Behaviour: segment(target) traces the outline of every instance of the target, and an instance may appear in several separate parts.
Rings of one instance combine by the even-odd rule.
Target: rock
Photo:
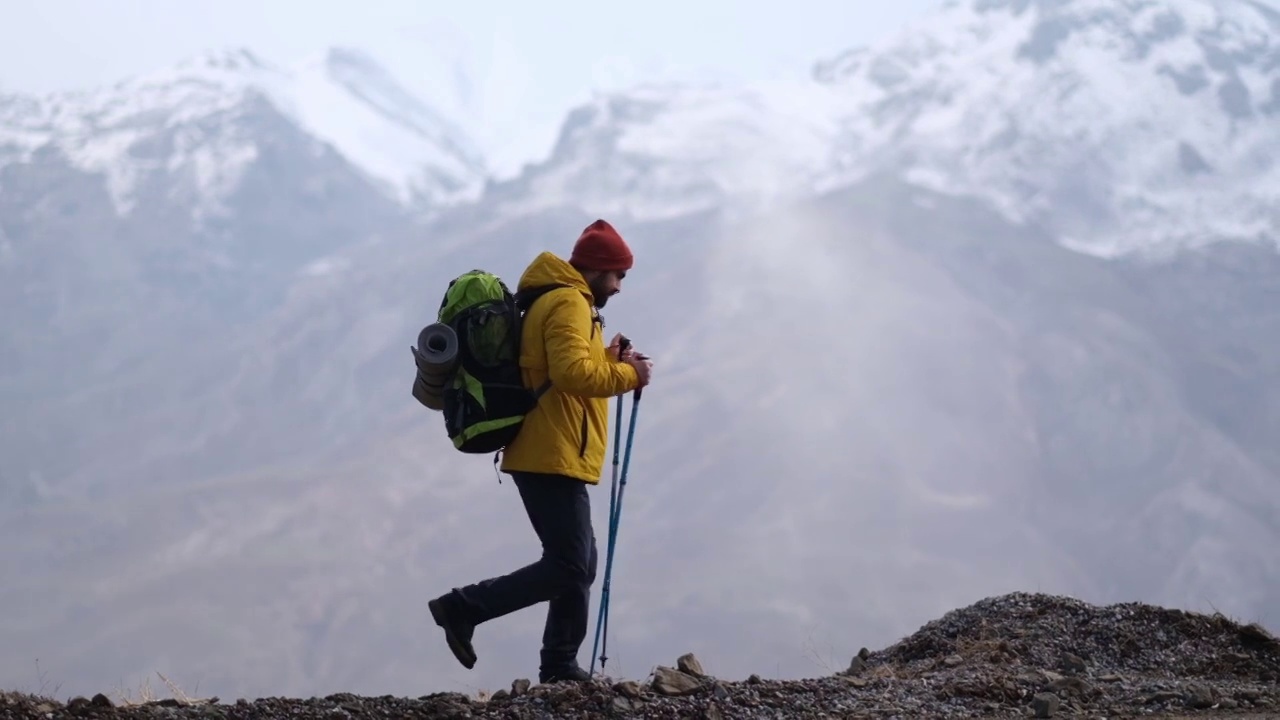
[[[1280,651],[1280,640],[1260,625],[1256,623],[1251,623],[1240,628],[1238,634],[1240,641],[1244,647],[1252,649],[1270,649],[1274,651]]]
[[[613,687],[614,691],[627,697],[635,699],[641,697],[642,689],[639,683],[633,680],[617,682]]]
[[[677,658],[677,668],[683,672],[698,678],[706,677],[706,674],[697,658],[691,653],[687,653]]]
[[[1092,686],[1087,682],[1078,677],[1073,676],[1061,678],[1049,684],[1049,690],[1059,695],[1073,695],[1079,697],[1084,697],[1092,694],[1093,690]]]
[[[1060,705],[1060,699],[1054,693],[1039,693],[1034,696],[1032,700],[1032,709],[1036,718],[1051,718],[1057,711]]]
[[[699,679],[680,670],[664,666],[659,666],[655,669],[652,686],[655,691],[663,695],[677,697],[691,694],[696,692],[702,687]]]
[[[1145,702],[1147,704],[1159,704],[1166,703],[1178,699],[1182,696],[1179,693],[1171,691],[1158,691],[1147,695]]]
[[[104,720],[348,720],[352,717],[470,718],[474,720],[517,720],[600,717],[702,718],[879,717],[1131,717],[1169,713],[1240,713],[1239,707],[1262,715],[1280,703],[1280,692],[1273,678],[1280,672],[1280,649],[1223,618],[1134,605],[1096,607],[1059,597],[1016,594],[984,601],[947,615],[892,646],[873,654],[860,649],[851,665],[857,672],[794,680],[769,680],[754,674],[741,683],[709,677],[688,655],[654,672],[652,680],[535,685],[519,679],[484,702],[460,693],[438,693],[417,698],[362,697],[347,693],[309,699],[268,698],[226,706],[160,705],[100,710],[82,696],[64,706],[51,699],[0,691],[0,718],[47,720],[47,716]],[[1072,655],[1086,663],[1088,670],[1080,673]]]
[[[1185,701],[1188,707],[1199,709],[1206,709],[1212,707],[1215,703],[1215,699],[1211,689],[1201,684],[1189,685]]]
[[[1063,655],[1061,661],[1060,666],[1065,672],[1072,673],[1082,673],[1086,671],[1087,666],[1084,660],[1079,656],[1069,652]]]

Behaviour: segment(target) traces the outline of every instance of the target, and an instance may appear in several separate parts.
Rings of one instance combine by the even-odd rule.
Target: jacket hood
[[[592,291],[580,272],[565,260],[548,251],[544,251],[533,260],[521,276],[517,286],[517,291],[552,284],[561,284],[575,288],[590,300],[592,296]]]

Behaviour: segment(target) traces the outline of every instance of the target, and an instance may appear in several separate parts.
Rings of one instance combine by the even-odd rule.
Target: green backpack
[[[533,302],[547,292],[564,285],[551,285],[534,288],[513,295],[498,276],[482,270],[471,270],[449,282],[438,312],[438,322],[448,327],[456,338],[456,354],[435,402],[430,404],[423,394],[424,370],[422,353],[413,349],[419,365],[412,394],[423,404],[434,409],[442,407],[448,437],[459,451],[471,454],[494,453],[504,448],[515,439],[527,415],[550,386],[550,380],[534,391],[524,387],[519,362],[523,319]]]

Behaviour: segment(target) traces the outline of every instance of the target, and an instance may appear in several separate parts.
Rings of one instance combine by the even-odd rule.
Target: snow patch
[[[1137,0],[1031,4],[1025,11],[956,2],[871,49],[818,65],[814,76],[847,98],[837,164],[843,174],[827,183],[851,182],[879,169],[904,170],[910,180],[940,192],[983,196],[1015,222],[1036,221],[1058,230],[1072,249],[1103,256],[1197,246],[1213,240],[1275,238],[1280,187],[1275,119],[1262,111],[1274,83],[1280,82],[1280,49],[1267,16],[1253,5],[1205,0],[1176,0],[1158,4]],[[1206,90],[1188,92],[1171,73],[1204,73]],[[1193,149],[1211,170],[1187,169],[1184,146]]]
[[[459,126],[404,90],[368,56],[353,50],[333,49],[289,68],[275,68],[247,50],[210,52],[188,59],[166,69],[87,92],[53,94],[36,98],[16,96],[0,97],[0,162],[28,162],[37,149],[52,148],[62,152],[77,169],[104,174],[117,210],[126,215],[132,208],[139,185],[155,171],[179,179],[177,193],[193,195],[202,212],[212,211],[237,184],[244,170],[259,156],[255,138],[243,120],[254,101],[266,101],[308,133],[340,154],[400,202],[449,203],[477,198],[488,172],[482,157]]]
[[[814,192],[826,192],[882,172],[891,172],[935,193],[986,200],[1011,223],[1042,225],[1072,249],[1108,258],[1131,253],[1164,253],[1224,239],[1275,241],[1280,214],[1280,178],[1275,124],[1280,112],[1280,50],[1275,33],[1280,23],[1255,4],[1214,0],[1075,0],[1071,2],[970,2],[953,2],[877,45],[854,49],[814,66],[811,82],[740,87],[653,84],[602,96],[570,114],[552,158],[517,180],[525,186],[506,206],[508,213],[565,205],[633,218],[662,219],[714,208],[756,207]]]
[[[508,205],[509,212],[525,212],[536,207],[578,206],[634,219],[665,219],[716,207],[727,201],[755,205],[782,201],[817,191],[821,177],[829,172],[830,148],[839,129],[830,107],[840,96],[818,85],[763,85],[738,88],[712,85],[644,85],[627,92],[597,96],[591,105],[574,111],[559,148],[548,163],[525,173],[531,188],[521,199]]]

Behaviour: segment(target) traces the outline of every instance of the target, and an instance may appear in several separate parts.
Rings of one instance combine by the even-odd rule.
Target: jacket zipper
[[[584,457],[588,439],[588,425],[587,408],[584,400],[582,409],[581,434],[580,449],[579,458]]]

